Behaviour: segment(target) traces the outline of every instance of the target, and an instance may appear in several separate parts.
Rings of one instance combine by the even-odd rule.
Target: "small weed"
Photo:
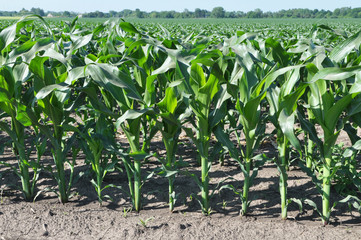
[[[127,207],[129,208],[123,208],[123,217],[126,218],[128,213],[130,213],[132,211],[132,207]]]
[[[217,205],[222,205],[222,206],[223,211],[227,206],[228,202],[227,204],[227,200],[226,202],[224,199],[222,203],[218,203]]]
[[[144,221],[141,217],[140,219],[139,217],[140,223],[137,223],[140,225],[146,228],[147,228],[147,223],[152,220],[154,220],[154,217],[150,217],[148,218],[145,220]]]

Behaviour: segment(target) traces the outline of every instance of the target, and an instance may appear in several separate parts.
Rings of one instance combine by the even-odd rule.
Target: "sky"
[[[119,11],[126,9],[134,10],[138,8],[143,11],[149,12],[154,11],[173,10],[181,12],[185,9],[192,11],[196,8],[211,10],[215,7],[221,6],[227,11],[240,11],[247,12],[259,8],[263,11],[272,11],[272,12],[284,9],[300,8],[334,10],[335,8],[346,7],[353,7],[351,8],[361,7],[361,0],[300,0],[296,1],[286,0],[223,0],[85,0],[62,0],[58,1],[44,0],[0,0],[0,11],[19,11],[23,8],[30,10],[32,7],[41,8],[46,11],[71,11],[81,13],[91,12],[96,11],[109,12],[110,10]]]

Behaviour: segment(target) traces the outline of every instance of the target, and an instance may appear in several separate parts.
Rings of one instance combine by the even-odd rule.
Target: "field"
[[[357,239],[361,237],[361,175],[360,170],[361,130],[361,23],[353,19],[321,19],[305,20],[295,19],[227,20],[205,19],[190,20],[108,19],[43,19],[37,15],[18,19],[0,19],[0,236],[4,239],[209,239],[291,239]]]

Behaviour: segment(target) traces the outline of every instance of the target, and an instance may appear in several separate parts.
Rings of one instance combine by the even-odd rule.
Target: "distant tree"
[[[246,16],[246,14],[245,13],[241,11],[237,11],[236,16],[237,14],[237,18],[242,18]]]
[[[175,18],[175,16],[176,12],[174,11],[163,11],[161,12],[160,13],[160,18]]]
[[[268,11],[266,12],[264,12],[262,16],[264,18],[272,18],[273,16],[272,12]]]
[[[215,18],[224,18],[225,16],[225,11],[223,7],[217,7],[213,8],[213,9],[211,13],[211,16]]]
[[[202,10],[200,8],[196,8],[194,13],[194,17],[197,18],[202,18],[205,16],[202,16]]]
[[[116,17],[117,16],[117,12],[113,10],[109,11],[109,16],[112,17]]]
[[[144,18],[144,13],[141,11],[140,10],[138,7],[135,11],[135,16],[138,18]]]
[[[361,18],[361,8],[355,8],[347,7],[337,8],[332,12],[328,10],[309,9],[301,8],[276,11],[277,12],[264,12],[260,9],[256,9],[248,12],[234,11],[227,12],[221,7],[215,7],[212,11],[196,8],[194,12],[185,9],[181,12],[171,11],[157,11],[147,12],[137,9],[134,11],[129,9],[125,9],[119,12],[113,11],[113,10],[106,13],[98,11],[83,14],[83,17],[90,17],[94,18],[99,17],[105,18],[106,17],[118,17],[159,18],[205,18],[209,17],[220,18]],[[80,13],[70,12],[69,11],[59,12],[49,11],[45,13],[43,9],[34,7],[29,10],[22,8],[19,12],[13,11],[0,11],[0,16],[23,16],[29,14],[37,14],[44,17],[46,14],[50,14],[54,16],[59,16],[74,17]]]
[[[182,18],[191,18],[193,14],[186,8],[187,9],[183,9],[185,10],[182,12]]]
[[[129,9],[124,9],[124,10],[120,12],[120,17],[130,17],[133,13],[133,11]]]
[[[361,8],[354,8],[350,10],[350,16],[354,18],[358,18],[360,11],[361,13]]]
[[[160,18],[160,13],[155,11],[152,11],[149,15],[150,18]]]
[[[236,18],[237,17],[237,13],[234,11],[230,12],[226,12],[225,15],[226,18]]]
[[[43,9],[39,8],[31,8],[30,12],[34,14],[40,15],[41,16],[45,16],[45,13]]]
[[[104,17],[104,13],[100,11],[96,11],[96,17],[100,18]]]
[[[104,13],[100,11],[95,11],[97,12],[91,12],[83,15],[83,17],[96,18],[110,17],[109,16],[109,15]]]
[[[248,18],[261,18],[263,17],[263,13],[261,9],[258,8],[253,11],[248,12],[247,15]]]
[[[68,11],[64,11],[63,14],[64,17],[71,17],[71,13]]]
[[[347,7],[343,7],[341,8],[340,9],[340,15],[344,17],[345,16],[346,16],[351,9],[352,8]]]
[[[19,13],[21,14],[19,15],[24,15],[29,14],[29,11],[24,8],[22,8]]]

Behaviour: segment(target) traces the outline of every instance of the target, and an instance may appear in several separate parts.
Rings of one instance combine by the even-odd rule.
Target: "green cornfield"
[[[17,20],[0,20],[0,154],[8,146],[18,164],[14,165],[0,155],[0,174],[10,170],[19,178],[17,186],[8,186],[19,191],[25,201],[33,201],[46,192],[54,192],[62,203],[67,203],[73,194],[73,182],[87,180],[76,170],[80,155],[86,160],[88,183],[93,186],[100,204],[113,198],[104,192],[121,191],[127,194],[135,211],[142,210],[143,184],[153,176],[166,177],[168,184],[167,189],[153,189],[167,192],[169,211],[174,211],[180,193],[176,191],[175,184],[179,176],[190,178],[200,189],[191,196],[198,200],[202,214],[211,215],[213,193],[227,189],[238,195],[241,215],[250,213],[251,188],[259,170],[266,163],[273,163],[279,171],[279,196],[281,219],[287,219],[288,204],[308,205],[316,210],[325,226],[330,222],[333,209],[339,204],[346,204],[361,213],[361,180],[359,152],[361,148],[359,129],[361,124],[361,25],[354,22],[309,22],[301,25],[296,20],[268,22],[264,20],[237,22],[219,20],[151,22],[137,20],[131,23],[120,19],[111,19],[104,22],[91,22],[76,18],[69,20],[45,20],[36,14]],[[288,195],[288,175],[291,170],[290,166],[297,166],[309,175],[322,200],[320,205],[307,198],[298,199]],[[217,162],[231,161],[237,164],[244,177],[241,188],[221,182],[215,190],[210,184],[210,169]],[[178,147],[184,143],[184,135],[196,150],[195,162],[184,161]],[[125,176],[127,189],[103,180],[113,171]],[[43,173],[50,175],[57,184],[51,188],[45,188],[38,182]],[[266,141],[272,141],[275,146],[274,154],[259,153],[258,148]],[[349,137],[349,147],[342,146],[336,142],[342,131]],[[160,155],[153,147],[157,136],[166,153]],[[155,164],[153,171],[145,176],[143,164]],[[339,201],[332,201],[332,193],[340,196]],[[199,173],[191,167],[195,165],[202,167]],[[9,179],[3,178],[1,184],[7,185]]]

